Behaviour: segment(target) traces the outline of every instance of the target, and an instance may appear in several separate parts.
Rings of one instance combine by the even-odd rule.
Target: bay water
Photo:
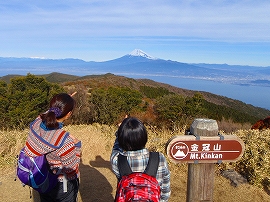
[[[250,104],[254,106],[264,108],[270,110],[270,87],[261,86],[243,85],[238,85],[226,83],[207,80],[196,79],[184,78],[169,77],[163,76],[151,76],[135,76],[138,78],[147,78],[155,81],[165,83],[177,87],[189,90],[202,91],[209,92],[214,94],[223,96],[241,101],[247,104]]]

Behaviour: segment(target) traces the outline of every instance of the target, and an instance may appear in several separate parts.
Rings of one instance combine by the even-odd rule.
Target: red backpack
[[[160,187],[158,182],[156,179],[156,174],[158,169],[159,161],[159,152],[150,152],[148,164],[144,172],[143,173],[137,172],[132,172],[127,160],[126,156],[119,154],[118,159],[118,166],[121,178],[118,184],[117,189],[116,195],[115,202],[131,202],[135,201],[139,202],[158,202],[160,198]]]

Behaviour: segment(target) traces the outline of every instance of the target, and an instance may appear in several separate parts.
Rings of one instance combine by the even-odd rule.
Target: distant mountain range
[[[157,76],[170,77],[199,79],[229,83],[234,84],[245,85],[270,86],[270,67],[245,66],[221,64],[190,64],[156,58],[151,56],[139,49],[136,49],[129,54],[128,54],[116,59],[103,62],[85,61],[78,59],[74,59],[70,58],[66,59],[51,59],[29,58],[0,57],[0,76],[11,75],[25,75],[29,73],[37,75],[46,74],[53,72],[68,74],[79,76],[110,73],[132,77],[136,76],[136,78],[150,76]]]

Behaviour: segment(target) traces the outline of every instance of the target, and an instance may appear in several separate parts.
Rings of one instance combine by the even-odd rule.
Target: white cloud
[[[16,34],[46,37],[50,36],[55,37],[68,36],[72,37],[81,36],[163,36],[188,36],[229,40],[269,40],[270,6],[270,2],[266,1],[218,1],[214,0],[210,1],[178,1],[174,0],[164,1],[159,0],[141,1],[111,1],[107,0],[99,1],[35,1],[8,1],[5,3],[1,3],[0,8],[3,13],[0,22],[2,29],[2,33],[13,34],[15,28],[22,32]]]
[[[2,12],[0,21],[1,31],[9,34],[14,33],[14,29],[18,29],[19,32],[38,37],[38,36],[45,37],[49,36],[53,37],[70,36],[68,37],[85,36],[156,36],[188,36],[229,40],[259,40],[257,41],[269,40],[270,26],[270,2],[266,1],[213,1],[178,1],[174,0],[166,1],[157,0],[145,1],[74,1],[33,1],[9,1],[0,4],[0,8]]]

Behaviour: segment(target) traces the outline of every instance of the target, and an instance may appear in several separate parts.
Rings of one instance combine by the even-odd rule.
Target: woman
[[[76,202],[79,186],[79,167],[81,152],[81,142],[62,129],[64,121],[71,117],[75,105],[75,101],[72,97],[75,93],[71,95],[65,93],[61,93],[54,96],[50,101],[49,110],[39,116],[31,123],[29,135],[28,135],[24,151],[29,156],[35,156],[38,154],[47,154],[46,157],[53,173],[58,175],[58,183],[52,190],[47,193],[39,193],[41,202]]]
[[[111,159],[112,169],[119,182],[120,180],[120,175],[118,165],[118,157],[120,153],[127,157],[128,162],[133,172],[143,172],[147,165],[149,158],[149,150],[145,148],[147,141],[148,137],[146,129],[142,122],[136,118],[132,117],[128,117],[130,118],[125,118],[119,127],[116,133],[116,139],[112,150]],[[163,154],[159,152],[159,164],[157,172],[156,177],[161,189],[161,195],[159,201],[168,201],[171,192],[170,189],[170,172],[168,167],[167,162]]]

